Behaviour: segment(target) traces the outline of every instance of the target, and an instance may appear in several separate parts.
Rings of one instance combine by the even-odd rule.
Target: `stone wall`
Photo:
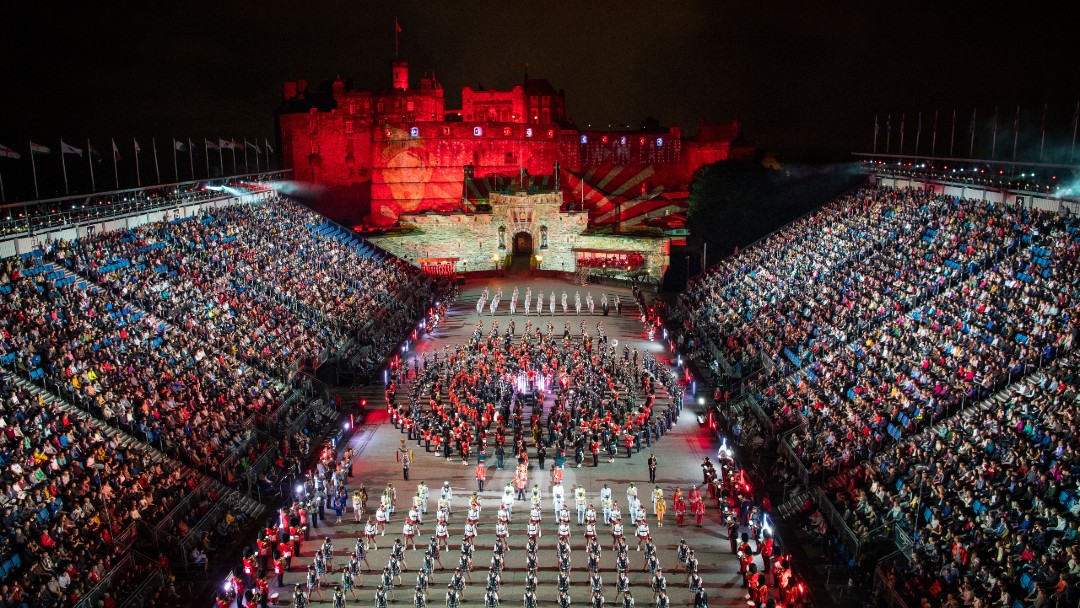
[[[588,213],[560,211],[563,196],[558,191],[538,194],[492,194],[490,213],[429,213],[402,215],[401,224],[412,232],[368,238],[387,251],[413,263],[422,258],[458,257],[458,272],[490,270],[507,263],[512,254],[515,236],[523,232],[531,235],[533,268],[542,260],[540,267],[547,270],[573,272],[576,265],[575,248],[600,249],[614,251],[637,251],[646,258],[646,269],[659,278],[667,267],[671,241],[666,237],[591,235],[584,234],[588,224]]]

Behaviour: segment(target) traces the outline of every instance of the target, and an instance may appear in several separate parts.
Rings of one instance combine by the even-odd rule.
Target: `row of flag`
[[[208,139],[204,139],[204,149],[221,150],[244,150],[248,148],[254,150],[256,154],[263,154],[263,147],[256,142],[219,139],[216,143]],[[71,154],[84,158],[84,150],[61,140],[61,154]],[[0,158],[22,159],[22,155],[10,147],[0,144]],[[29,149],[31,154],[51,154],[53,149],[30,140]],[[186,142],[179,140],[173,139],[173,149],[180,152],[188,152],[194,145],[190,137]],[[121,160],[120,150],[114,139],[111,144],[115,160]],[[97,160],[101,161],[101,154],[88,142],[89,153]],[[139,154],[142,150],[136,138],[133,142],[135,152]],[[274,148],[265,140],[264,145],[268,153],[274,153]]]
[[[203,144],[206,160],[206,176],[210,178],[210,150],[217,150],[221,172],[224,173],[223,150],[231,150],[234,173],[237,169],[237,151],[243,151],[243,168],[245,172],[250,170],[248,159],[249,150],[254,152],[256,172],[262,170],[260,157],[266,154],[266,168],[269,169],[269,155],[275,151],[266,138],[263,142],[220,138],[216,140],[205,138]],[[64,193],[69,194],[66,156],[71,155],[102,163],[102,155],[88,139],[85,148],[60,140],[60,158],[64,181]],[[172,138],[174,176],[179,182],[178,153],[188,153],[191,178],[195,180],[194,157],[193,150],[199,146],[190,138],[185,141]],[[28,149],[33,177],[35,199],[39,196],[35,157],[41,155],[51,155],[54,149],[29,139]],[[115,139],[111,139],[115,185],[119,189],[119,173],[117,163],[122,159],[120,148]],[[23,159],[23,153],[13,148],[0,143],[0,158]],[[137,185],[142,186],[138,157],[142,150],[138,140],[133,138],[132,145],[136,160],[135,164]],[[161,184],[161,178],[156,140],[152,140],[152,149],[157,180]],[[89,163],[91,190],[96,190],[93,161]],[[0,202],[5,200],[2,176],[0,176]]]
[[[1080,125],[1080,101],[1078,101],[1071,120],[1072,142],[1070,147],[1069,162],[1074,162],[1078,127]],[[996,158],[999,117],[998,108],[994,108],[991,124],[991,158]],[[1013,160],[1016,159],[1020,128],[1021,107],[1017,106],[1012,124],[1013,144]],[[976,107],[973,111],[967,130],[970,138],[968,155],[973,157],[978,114]],[[1048,106],[1044,104],[1040,126],[1039,160],[1042,160],[1045,148],[1047,111]],[[949,150],[949,157],[953,156],[953,147],[955,139],[957,120],[957,113],[953,109],[951,119]],[[932,129],[931,156],[935,153],[938,129],[938,111],[933,113]],[[886,153],[891,152],[889,143],[892,133],[892,115],[888,114],[885,120]],[[918,155],[919,139],[923,131],[923,119],[922,112],[918,112],[915,132],[916,152]],[[873,129],[873,153],[877,152],[878,135],[880,130],[879,115],[875,115]],[[900,141],[900,154],[903,155],[906,114],[901,114],[899,131]]]

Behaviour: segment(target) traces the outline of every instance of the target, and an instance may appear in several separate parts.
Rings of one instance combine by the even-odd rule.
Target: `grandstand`
[[[249,176],[217,190],[197,189],[192,185],[102,196],[98,203],[56,215],[56,202],[18,208],[6,225],[0,285],[0,417],[6,432],[0,456],[5,464],[4,535],[0,568],[7,606],[96,606],[100,599],[134,606],[161,594],[168,581],[160,560],[187,571],[206,565],[198,556],[227,544],[247,522],[260,522],[309,447],[308,429],[337,416],[315,371],[326,364],[369,377],[428,309],[436,286],[418,271],[260,184],[281,175]]]
[[[1078,519],[1075,440],[1078,324],[1074,312],[1080,304],[1080,221],[1066,214],[1000,201],[975,200],[918,189],[866,188],[829,204],[715,266],[681,295],[675,315],[682,344],[703,369],[710,369],[724,405],[752,412],[782,456],[790,499],[779,509],[794,524],[802,513],[812,541],[838,550],[854,578],[874,572],[867,548],[895,539],[896,544],[876,572],[874,603],[895,606],[1013,606],[1076,601]]]
[[[1005,200],[877,185],[846,194],[715,265],[663,308],[633,293],[650,344],[656,332],[672,351],[672,369],[646,354],[646,365],[663,386],[664,414],[641,411],[651,448],[652,424],[679,418],[682,393],[709,386],[717,403],[698,422],[724,436],[720,483],[705,477],[720,514],[739,513],[760,542],[750,511],[777,521],[777,555],[812,546],[837,563],[840,580],[873,589],[853,602],[898,607],[1075,605],[1080,574],[1080,464],[1075,447],[1080,418],[1080,320],[1080,220],[1068,213]],[[335,450],[322,451],[317,430],[340,416],[322,378],[385,379],[388,415],[420,447],[421,433],[405,422],[414,403],[434,421],[444,372],[455,359],[424,361],[424,381],[409,385],[410,402],[394,402],[397,381],[411,377],[396,353],[418,323],[445,317],[451,288],[267,186],[281,174],[240,177],[211,191],[192,183],[105,195],[73,205],[49,201],[16,209],[0,226],[0,422],[4,488],[0,579],[9,606],[165,605],[178,600],[169,571],[197,577],[207,571],[207,553],[224,550],[259,527],[258,559],[245,549],[242,569],[269,564],[271,535],[294,534],[291,516],[271,509],[316,481],[302,472],[316,458],[332,477],[341,470]],[[771,475],[782,488],[772,498],[731,487],[734,456],[727,442],[777,460]],[[633,374],[615,367],[614,353],[603,362],[633,405]],[[529,459],[519,418],[512,447]],[[502,340],[494,324],[486,343],[493,349]],[[779,598],[792,587],[772,579]],[[480,380],[483,392],[504,394]]]

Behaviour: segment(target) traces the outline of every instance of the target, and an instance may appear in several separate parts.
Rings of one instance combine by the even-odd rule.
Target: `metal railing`
[[[804,487],[810,488],[810,476],[808,471],[803,464],[800,458],[798,457],[789,441],[785,438],[780,441],[779,448],[781,455],[791,464],[796,467],[796,471],[799,478]]]
[[[149,595],[158,588],[164,586],[165,582],[165,574],[160,568],[154,568],[146,579],[120,604],[120,608],[141,608],[145,605]]]
[[[815,501],[827,519],[830,526],[840,537],[851,558],[857,560],[861,550],[861,540],[852,530],[841,514],[819,487],[815,487],[812,491]]]
[[[237,189],[236,193],[218,190],[206,190],[202,186],[209,182],[219,182],[272,179],[281,180],[293,170],[288,169],[245,174],[218,178],[196,180],[30,201],[0,205],[0,237],[5,239],[63,227],[104,221],[126,215],[151,212],[210,201],[220,198],[230,198],[252,193]]]
[[[105,594],[111,590],[116,581],[134,565],[134,556],[131,552],[121,558],[104,576],[98,583],[79,599],[74,608],[96,608],[99,601],[103,598]]]
[[[880,560],[875,569],[874,580],[874,587],[875,605],[884,608],[908,608],[907,603],[889,580],[887,572],[888,565],[894,561],[898,554],[892,554]]]

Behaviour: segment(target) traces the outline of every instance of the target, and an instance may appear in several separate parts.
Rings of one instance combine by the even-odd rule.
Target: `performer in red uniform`
[[[677,488],[673,497],[673,505],[677,519],[677,524],[681,527],[684,523],[684,519],[687,506],[686,500],[682,493],[681,488]]]

